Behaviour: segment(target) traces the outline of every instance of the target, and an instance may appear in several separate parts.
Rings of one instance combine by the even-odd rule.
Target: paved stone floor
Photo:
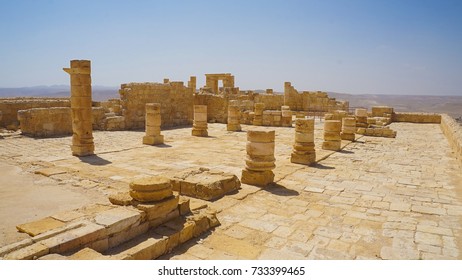
[[[449,146],[438,125],[397,123],[390,126],[399,132],[396,139],[363,137],[352,143],[345,141],[343,151],[334,153],[321,150],[322,123],[316,122],[315,137],[318,165],[311,167],[289,163],[294,128],[271,128],[276,130],[276,184],[263,189],[243,184],[241,191],[208,204],[219,211],[218,217],[222,225],[202,238],[190,241],[163,258],[168,259],[461,259],[462,237],[462,189],[461,166],[452,156]],[[90,202],[101,202],[101,196],[129,188],[127,182],[138,176],[171,173],[191,167],[206,167],[234,173],[239,177],[244,164],[246,132],[227,132],[225,124],[209,124],[209,138],[190,137],[190,127],[163,131],[166,141],[165,145],[155,147],[141,144],[142,132],[94,132],[97,156],[79,158],[70,156],[70,137],[47,139],[35,139],[24,137],[8,137],[0,140],[0,162],[21,168],[23,173],[30,173],[43,168],[51,168],[50,185],[63,186],[62,191],[72,192],[78,190]],[[8,210],[13,217],[16,210],[0,208],[0,213]],[[8,200],[1,193],[4,186],[0,186],[0,201]],[[10,176],[1,170],[0,176]],[[251,126],[242,126],[246,131]],[[32,220],[39,218],[31,215]]]

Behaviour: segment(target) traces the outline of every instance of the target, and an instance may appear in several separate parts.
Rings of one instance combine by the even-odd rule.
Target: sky
[[[118,87],[124,82],[162,82],[163,78],[186,83],[190,76],[197,76],[198,88],[205,84],[205,73],[232,73],[235,77],[236,86],[243,90],[272,88],[281,92],[285,81],[290,81],[297,90],[317,90],[361,94],[462,95],[462,1],[392,0],[306,0],[302,1],[292,0],[181,1],[175,0],[156,1],[80,0],[0,0],[0,87],[19,87],[69,84],[69,75],[62,70],[73,59],[88,59],[92,61],[92,84]]]

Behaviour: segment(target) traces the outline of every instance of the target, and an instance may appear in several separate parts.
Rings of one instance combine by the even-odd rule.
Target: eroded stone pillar
[[[94,145],[92,133],[92,103],[91,72],[91,62],[88,60],[72,60],[70,63],[71,68],[63,68],[64,71],[70,74],[71,92],[71,111],[73,135],[71,148],[73,156],[85,156],[94,154]]]
[[[275,168],[275,159],[274,155],[275,145],[275,130],[249,130],[247,133],[247,142],[246,149],[247,153],[245,169],[242,170],[241,182],[244,183],[257,186],[265,186],[273,182],[274,182],[274,174],[272,170]]]
[[[134,199],[141,202],[154,202],[161,201],[168,198],[173,198],[173,194],[172,185],[170,179],[160,176],[155,176],[153,177],[136,179],[129,184],[130,189],[129,194]]]
[[[293,146],[293,151],[291,155],[291,162],[294,163],[310,165],[316,162],[316,156],[314,140],[314,119],[295,119],[295,142]]]
[[[230,104],[228,106],[228,112],[227,127],[227,131],[241,131],[240,118],[240,113],[239,106]]]
[[[356,127],[359,128],[366,128],[368,127],[367,118],[367,109],[359,108],[357,109],[355,109]]]
[[[194,105],[194,118],[193,122],[192,135],[195,136],[205,137],[208,136],[207,125],[207,106],[205,105]]]
[[[281,126],[286,127],[292,127],[292,111],[291,111],[289,106],[281,106]]]
[[[147,103],[145,106],[146,115],[145,122],[146,135],[143,138],[143,144],[152,145],[158,145],[164,143],[164,136],[160,134],[161,130],[161,104],[157,103]]]
[[[263,103],[255,103],[254,106],[254,114],[253,125],[259,126],[263,125],[263,113],[265,106],[265,104]]]
[[[322,149],[328,150],[339,151],[341,148],[341,135],[340,137],[341,129],[341,124],[342,124],[340,120],[325,120],[324,127],[324,141],[322,145]]]
[[[188,87],[191,88],[192,92],[195,93],[196,93],[196,86],[197,80],[195,76],[191,76],[190,79],[190,81],[188,81]]]
[[[344,117],[342,120],[342,126],[341,139],[344,140],[353,141],[355,140],[356,124],[356,119],[353,117]]]

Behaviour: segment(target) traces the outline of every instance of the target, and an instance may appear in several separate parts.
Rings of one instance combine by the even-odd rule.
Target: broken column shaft
[[[193,123],[192,136],[197,136],[204,137],[208,136],[207,125],[207,106],[205,105],[194,105],[194,118]]]
[[[324,141],[322,145],[322,149],[328,150],[339,151],[341,148],[341,135],[340,137],[341,129],[341,121],[337,120],[326,120],[324,126]]]
[[[258,126],[264,125],[263,124],[263,113],[265,106],[265,104],[263,103],[255,103],[254,106],[254,114],[253,125]]]
[[[145,105],[146,111],[146,117],[145,122],[146,134],[143,138],[143,144],[152,145],[158,145],[164,143],[164,136],[160,134],[161,130],[161,114],[160,110],[162,105],[158,103],[148,103]]]
[[[310,165],[316,162],[316,156],[314,140],[314,119],[295,119],[295,142],[293,146],[293,151],[291,155],[291,162],[294,163]]]
[[[275,130],[268,131],[264,130],[249,130],[247,133],[247,139],[246,152],[247,150],[246,167],[242,171],[241,182],[244,183],[257,186],[265,186],[274,181],[274,174],[272,170],[275,168],[275,159],[274,155],[275,145]]]
[[[85,156],[94,154],[94,145],[92,131],[92,103],[91,72],[91,62],[88,60],[72,60],[70,63],[71,68],[63,68],[64,71],[70,74],[71,88],[71,107],[72,127],[73,133],[71,149],[74,156]]]
[[[230,105],[232,104],[228,105],[228,112],[227,127],[227,131],[241,131],[240,118],[240,114],[239,107],[236,105]]]

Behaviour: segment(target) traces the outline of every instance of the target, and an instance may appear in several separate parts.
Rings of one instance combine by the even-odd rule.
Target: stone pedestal
[[[340,137],[341,129],[341,121],[337,120],[326,120],[324,126],[324,141],[322,145],[323,150],[328,150],[339,151],[341,148],[341,135]]]
[[[245,169],[242,170],[241,182],[247,184],[264,187],[274,181],[274,174],[272,170],[275,168],[275,159],[274,155],[275,143],[275,130],[251,130],[247,132],[247,142],[246,149],[247,153]]]
[[[205,105],[194,105],[194,118],[192,132],[192,136],[206,137],[208,134],[207,127],[208,129],[207,122],[207,106]]]
[[[281,106],[281,126],[286,127],[292,127],[292,111],[291,111],[289,106]]]
[[[295,119],[295,142],[293,147],[293,151],[291,155],[291,162],[294,163],[309,165],[316,162],[316,157],[314,139],[314,119]]]
[[[255,103],[254,106],[254,112],[253,125],[258,126],[262,126],[263,124],[263,113],[265,106],[265,104],[263,103]]]
[[[347,117],[342,119],[342,126],[341,139],[344,140],[353,141],[355,140],[356,124],[356,119],[353,117]]]
[[[152,145],[158,145],[164,143],[164,136],[160,134],[161,130],[161,111],[160,113],[161,105],[158,103],[148,103],[145,105],[146,111],[146,118],[145,120],[146,134],[143,138],[143,144]]]
[[[235,105],[230,105],[232,104],[228,105],[228,114],[227,127],[227,131],[241,131],[240,118],[240,114],[239,107]]]
[[[130,196],[134,199],[141,202],[155,202],[160,201],[173,196],[172,185],[170,179],[160,176],[153,176],[155,177],[142,178],[132,181],[129,186],[130,188]]]
[[[74,156],[85,156],[94,154],[94,145],[92,133],[93,129],[92,124],[92,99],[91,95],[92,91],[91,84],[91,62],[88,60],[72,60],[70,63],[71,68],[63,68],[64,71],[70,74],[71,88],[71,107],[72,127],[73,133],[71,149]]]

